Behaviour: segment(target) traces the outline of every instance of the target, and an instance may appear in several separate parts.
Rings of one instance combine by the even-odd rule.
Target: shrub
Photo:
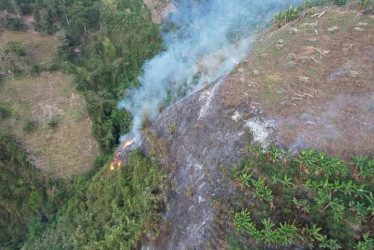
[[[370,3],[372,1],[370,0],[360,0],[359,5],[361,7],[364,9],[366,9]]]
[[[60,122],[60,120],[58,116],[55,116],[51,118],[50,119],[47,123],[48,126],[52,129],[53,129],[57,128]]]
[[[27,121],[24,121],[23,125],[23,129],[26,133],[30,133],[35,131],[38,125],[39,124],[35,121],[25,120]]]
[[[11,111],[9,107],[5,106],[0,106],[0,120],[9,118],[10,116],[11,118]]]
[[[42,71],[42,67],[38,64],[33,64],[30,70],[30,74],[34,76],[35,76],[39,75]]]
[[[7,43],[4,50],[5,54],[12,54],[12,53],[18,56],[25,56],[26,54],[25,49],[19,42],[15,42],[11,41]]]
[[[345,5],[347,1],[348,0],[334,0],[335,4],[341,6],[341,5]]]
[[[11,30],[25,30],[26,28],[25,24],[19,19],[18,18],[8,17],[10,16],[6,17],[5,27]]]

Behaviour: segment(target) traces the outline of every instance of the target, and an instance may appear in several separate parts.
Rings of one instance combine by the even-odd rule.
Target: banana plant
[[[251,223],[251,220],[249,210],[248,212],[246,208],[239,213],[235,213],[234,220],[235,225],[238,232],[241,233],[246,229],[249,227],[249,223]]]
[[[274,16],[273,22],[277,28],[280,28],[282,26],[283,14],[282,12],[277,12],[279,13],[275,13]]]
[[[295,184],[292,182],[292,178],[288,178],[288,176],[286,173],[284,177],[282,177],[284,178],[279,180],[282,184],[288,188],[295,187]]]
[[[357,156],[353,156],[352,159],[353,160],[352,165],[356,166],[355,167],[355,172],[359,178],[373,178],[374,176],[374,159],[370,160],[366,157]]]
[[[354,197],[360,197],[361,199],[369,193],[369,191],[365,189],[366,184],[360,184],[360,186],[354,185],[353,188],[354,190],[353,194],[354,192]]]
[[[374,197],[372,192],[370,192],[369,195],[366,195],[366,198],[368,202],[367,211],[370,215],[370,216],[374,216]]]
[[[326,204],[329,204],[331,201],[331,194],[326,193],[321,190],[320,189],[317,193],[317,197],[315,197],[316,204],[320,207],[324,207],[325,208],[321,210],[324,211],[326,207]]]
[[[309,228],[308,226],[306,229],[307,233],[312,237],[318,241],[321,242],[325,239],[324,235],[323,235],[319,233],[321,229],[322,228],[318,227],[314,224],[311,224],[313,225]]]
[[[271,202],[273,199],[272,191],[264,184],[264,181],[261,176],[260,176],[256,182],[256,180],[252,180],[252,185],[253,185],[255,189],[255,194],[253,195],[261,200],[263,200]]]
[[[305,150],[300,153],[298,158],[294,160],[296,161],[295,162],[299,163],[299,169],[301,172],[303,168],[307,168],[312,167],[313,169],[317,162],[316,152],[313,150]]]
[[[264,227],[264,228],[261,232],[263,236],[263,241],[267,244],[276,244],[279,240],[279,235],[277,230],[273,230],[272,228],[276,225],[272,222],[271,222],[270,218],[266,219],[262,219],[261,221]]]
[[[279,181],[280,183],[280,178],[275,174],[274,174],[270,176],[271,178],[271,184],[274,185],[276,185]]]
[[[293,200],[292,200],[295,205],[297,209],[305,213],[308,213],[309,215],[311,208],[311,206],[308,200],[305,199],[299,200],[294,197]]]
[[[367,208],[364,203],[362,203],[358,201],[350,201],[348,204],[348,205],[350,208],[350,210],[356,214],[360,222],[363,221],[365,222],[365,219],[367,215]]]
[[[374,239],[369,237],[369,233],[365,233],[367,234],[363,234],[363,241],[358,242],[357,246],[356,247],[357,250],[362,250],[373,249],[374,247]]]
[[[279,237],[279,240],[282,245],[288,245],[294,242],[295,236],[297,232],[297,228],[294,224],[284,223],[285,224],[280,223],[280,225],[278,229],[277,229]]]
[[[350,195],[355,192],[356,188],[356,185],[352,182],[354,181],[350,180],[346,182],[342,182],[342,184],[341,182],[342,188],[344,195]]]
[[[275,163],[279,162],[283,155],[283,151],[279,149],[279,148],[274,145],[272,145],[269,149],[267,153],[267,160],[272,163]]]
[[[329,239],[327,239],[327,236],[319,245],[320,248],[326,248],[332,250],[337,250],[342,248],[337,242],[337,240]]]
[[[333,219],[338,222],[342,221],[344,216],[345,208],[344,206],[339,199],[335,198],[324,208],[324,210],[328,207],[330,208],[333,214]]]
[[[261,242],[263,238],[263,235],[261,231],[257,229],[254,223],[252,222],[250,222],[247,229],[247,232],[252,238],[255,242]]]
[[[249,184],[252,180],[253,173],[242,173],[244,174],[240,175],[239,179],[239,183],[243,186],[245,186],[249,187]]]

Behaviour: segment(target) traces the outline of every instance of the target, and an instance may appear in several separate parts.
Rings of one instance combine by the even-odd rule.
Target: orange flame
[[[135,139],[133,138],[131,139],[130,139],[126,141],[125,142],[122,148],[124,150],[135,142]]]
[[[123,164],[123,160],[121,158],[121,153],[125,151],[126,149],[127,148],[132,145],[135,141],[135,139],[133,138],[124,142],[122,147],[118,149],[114,157],[112,163],[111,161],[110,170],[113,171],[116,166],[118,170]]]

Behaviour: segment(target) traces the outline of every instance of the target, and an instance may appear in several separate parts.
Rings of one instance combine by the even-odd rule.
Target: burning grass
[[[40,76],[35,78],[7,79],[0,85],[0,106],[7,108],[11,115],[6,119],[0,120],[0,133],[5,134],[11,134],[16,136],[34,157],[33,162],[35,166],[56,177],[66,177],[87,172],[90,168],[94,158],[98,155],[99,152],[97,143],[91,133],[91,123],[85,105],[85,101],[78,92],[74,90],[70,77],[59,73],[44,73]],[[36,125],[33,131],[27,131],[23,129],[24,121],[29,121]],[[80,109],[80,118],[70,115]],[[56,126],[50,126],[52,119],[57,121]]]

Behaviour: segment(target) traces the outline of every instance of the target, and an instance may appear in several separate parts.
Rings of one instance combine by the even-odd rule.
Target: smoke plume
[[[231,72],[248,53],[255,34],[258,29],[269,24],[275,12],[285,9],[290,5],[300,3],[301,0],[178,0],[173,0],[176,10],[169,15],[162,25],[161,29],[163,40],[164,50],[152,59],[147,61],[143,66],[143,72],[139,77],[141,87],[127,92],[117,107],[127,109],[133,115],[133,125],[131,133],[139,143],[140,139],[140,128],[143,121],[144,112],[148,114],[151,120],[155,118],[159,112],[160,105],[169,100],[167,104],[202,88],[205,84],[213,82]]]

